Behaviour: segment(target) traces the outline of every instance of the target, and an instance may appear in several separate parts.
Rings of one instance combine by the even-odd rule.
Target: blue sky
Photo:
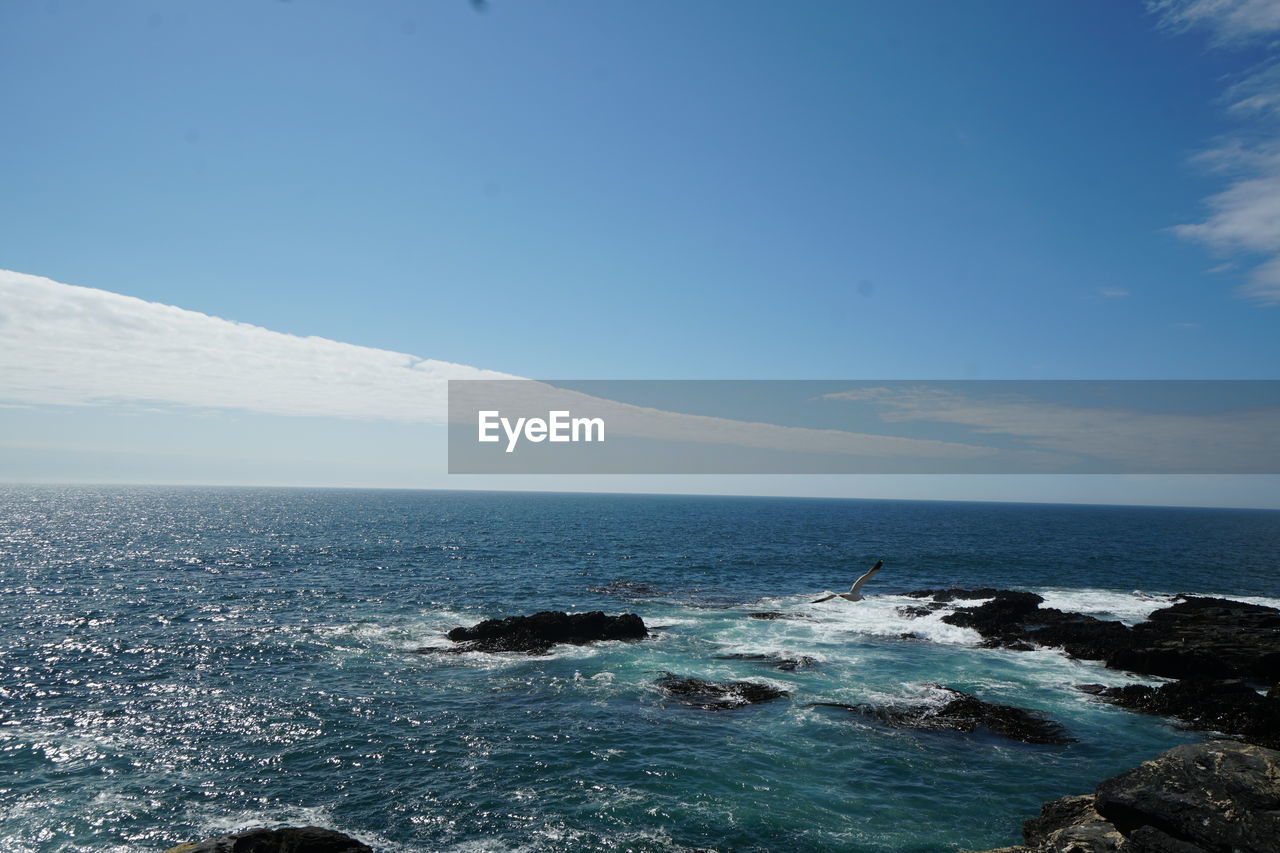
[[[0,267],[274,329],[526,376],[553,378],[1278,378],[1280,275],[1266,266],[1280,251],[1276,115],[1274,3],[1017,2],[488,2],[294,2],[5,2],[0,11]],[[28,421],[58,417],[42,411],[9,420],[14,439],[49,431]],[[62,414],[71,431],[108,414]]]

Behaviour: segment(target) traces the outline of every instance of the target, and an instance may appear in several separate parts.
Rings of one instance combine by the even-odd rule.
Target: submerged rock
[[[936,602],[929,605],[915,605],[901,606],[896,608],[896,613],[903,618],[920,618],[929,615],[935,611],[945,606]]]
[[[659,590],[648,583],[635,581],[621,580],[615,580],[607,584],[587,586],[589,591],[598,593],[638,598],[667,597],[672,593]]]
[[[986,702],[961,691],[934,685],[937,690],[944,691],[948,698],[940,704],[892,705],[851,705],[823,702],[813,703],[812,707],[832,707],[841,708],[888,726],[931,731],[955,731],[969,733],[985,728],[1004,737],[1032,744],[1063,745],[1075,742],[1061,725],[1037,713],[1016,707]]]
[[[300,827],[258,828],[199,842],[184,843],[169,849],[166,853],[373,853],[372,848],[342,833],[313,826]]]
[[[1174,717],[1190,728],[1218,731],[1261,746],[1280,748],[1280,697],[1264,696],[1243,682],[1236,680],[1186,679],[1156,687],[1138,685],[1104,688],[1088,685],[1081,688],[1124,708],[1145,713]]]
[[[1001,849],[1022,853],[1275,853],[1280,835],[1280,752],[1231,741],[1179,746],[1136,768],[1099,783],[1094,794],[1067,797],[1044,804],[1038,817],[1025,822],[1023,829],[1025,846]]]
[[[732,660],[754,662],[770,665],[780,670],[791,671],[802,668],[807,668],[817,665],[817,660],[809,656],[787,657],[766,654],[736,653],[725,655],[715,656],[719,660]]]
[[[697,707],[712,710],[723,710],[735,708],[788,696],[788,692],[766,684],[746,681],[719,682],[690,677],[681,677],[667,672],[655,682],[662,693]]]
[[[607,615],[601,611],[571,614],[557,611],[544,611],[530,616],[514,616],[503,619],[486,620],[470,627],[457,627],[448,632],[447,637],[457,643],[467,643],[460,650],[464,651],[545,653],[556,644],[580,645],[603,640],[637,640],[647,638],[648,632],[641,618],[637,614]]]

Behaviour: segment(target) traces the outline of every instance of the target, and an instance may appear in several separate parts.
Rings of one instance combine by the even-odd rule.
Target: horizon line
[[[1102,503],[1094,501],[931,498],[813,495],[750,494],[725,492],[627,491],[608,489],[593,490],[583,489],[430,487],[421,486],[335,485],[131,482],[125,481],[21,481],[0,479],[0,488],[21,487],[139,487],[193,489],[271,489],[345,491],[380,491],[500,494],[557,495],[603,495],[641,497],[737,498],[753,499],[899,502],[904,503],[998,504],[1113,508],[1178,509],[1212,509],[1258,511],[1280,513],[1280,507],[1251,505],[1116,503]]]

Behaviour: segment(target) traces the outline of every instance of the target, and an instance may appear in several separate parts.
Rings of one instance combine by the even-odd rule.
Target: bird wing
[[[873,568],[857,579],[851,587],[850,594],[857,594],[862,586],[882,568],[882,561],[878,561]]]

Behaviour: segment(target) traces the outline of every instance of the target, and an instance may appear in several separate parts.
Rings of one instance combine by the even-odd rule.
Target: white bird
[[[854,602],[862,600],[863,598],[860,592],[861,587],[874,575],[882,568],[883,561],[877,561],[877,563],[868,571],[856,580],[848,593],[831,593],[812,602],[813,603],[820,603],[837,597]]]

